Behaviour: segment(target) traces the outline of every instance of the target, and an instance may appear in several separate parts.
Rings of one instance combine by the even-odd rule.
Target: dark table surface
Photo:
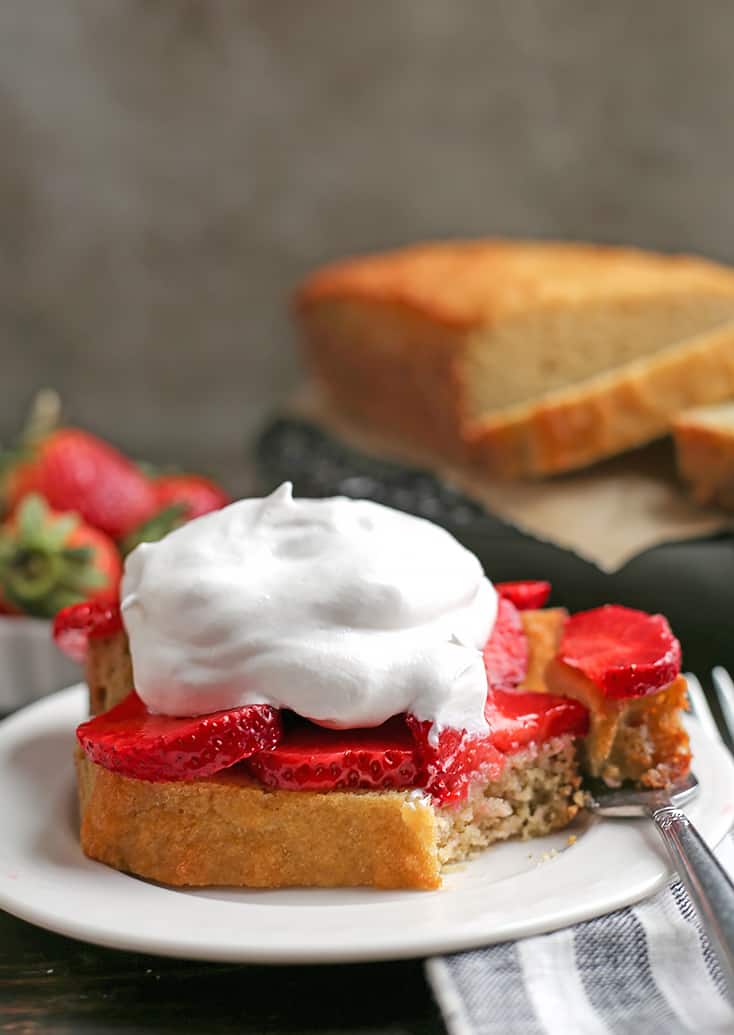
[[[438,1035],[445,1030],[423,977],[420,961],[334,967],[265,967],[172,960],[96,947],[43,931],[0,911],[0,1031],[16,1035],[106,1033],[133,1035],[140,1033],[236,1033],[240,1035],[415,1035]]]

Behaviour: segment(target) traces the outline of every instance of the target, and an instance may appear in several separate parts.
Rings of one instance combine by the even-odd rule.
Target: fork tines
[[[688,696],[692,713],[698,721],[703,731],[708,738],[721,742],[723,738],[707,700],[702,685],[696,676],[690,672],[685,674],[688,686]]]
[[[720,706],[724,723],[730,738],[734,743],[734,682],[726,669],[718,665],[712,671],[712,679],[714,687]]]
[[[720,727],[715,718],[700,682],[693,673],[685,673],[688,686],[688,695],[692,713],[699,722],[706,735],[710,738],[726,743]],[[732,743],[734,743],[734,682],[725,668],[718,666],[712,670],[712,682],[720,707],[723,724]]]

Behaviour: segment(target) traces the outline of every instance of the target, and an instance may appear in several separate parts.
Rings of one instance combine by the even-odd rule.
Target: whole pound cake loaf
[[[674,414],[687,407],[734,396],[734,271],[700,258],[574,243],[489,240],[425,244],[384,254],[346,260],[315,272],[298,290],[295,307],[309,365],[329,398],[358,423],[498,476],[542,475],[573,469],[646,442],[668,431]]]
[[[563,609],[543,607],[550,589],[547,583],[491,584],[476,559],[445,531],[426,521],[363,500],[294,500],[285,486],[264,500],[243,500],[135,550],[127,561],[120,605],[76,605],[57,616],[56,639],[70,654],[86,658],[93,718],[79,726],[77,762],[83,848],[88,855],[117,868],[173,885],[438,887],[443,867],[503,839],[541,835],[567,825],[583,804],[582,775],[585,771],[615,785],[626,779],[658,787],[686,773],[691,758],[680,718],[685,702],[679,647],[664,618],[614,605],[568,617]]]

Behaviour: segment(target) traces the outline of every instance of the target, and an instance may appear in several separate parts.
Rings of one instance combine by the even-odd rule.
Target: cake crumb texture
[[[565,826],[574,818],[583,803],[575,742],[571,736],[561,736],[540,745],[535,745],[508,757],[505,769],[499,780],[475,786],[464,803],[452,810],[437,810],[438,840],[438,857],[442,864],[457,862],[470,857],[493,843],[514,838],[525,839],[542,836]]]

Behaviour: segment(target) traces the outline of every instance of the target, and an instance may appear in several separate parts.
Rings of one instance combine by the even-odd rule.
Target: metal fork
[[[698,721],[707,737],[728,746],[710,707],[700,681],[694,674],[689,672],[685,674],[688,684],[688,695],[692,713]],[[711,676],[714,689],[721,711],[724,726],[730,738],[734,743],[734,682],[724,667],[717,666],[712,671]]]
[[[647,816],[652,820],[664,841],[672,862],[695,905],[712,947],[719,957],[722,972],[734,997],[734,885],[681,807],[695,796],[698,790],[698,782],[692,773],[687,779],[665,790],[610,790],[603,788],[596,795],[592,789],[591,808],[600,815],[612,817]],[[707,736],[723,742],[723,738],[715,721],[700,683],[695,676],[688,674],[689,694],[692,710]],[[730,732],[734,736],[734,684],[725,669],[716,668],[712,675],[724,716]]]

